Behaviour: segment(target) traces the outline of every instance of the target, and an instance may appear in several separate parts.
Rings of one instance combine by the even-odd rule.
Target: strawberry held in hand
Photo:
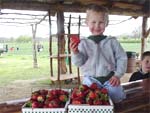
[[[71,51],[75,54],[79,52],[78,47],[79,42],[80,44],[80,40],[78,36],[79,35],[74,34],[72,36],[71,34],[70,41],[70,45]]]
[[[79,43],[80,41],[79,37],[77,36],[79,35],[73,34],[72,34],[70,38],[71,41],[75,43]]]

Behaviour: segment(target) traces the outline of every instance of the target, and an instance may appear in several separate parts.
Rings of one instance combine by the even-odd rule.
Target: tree
[[[23,36],[19,36],[16,40],[16,42],[31,42],[32,38],[30,36],[22,35]]]

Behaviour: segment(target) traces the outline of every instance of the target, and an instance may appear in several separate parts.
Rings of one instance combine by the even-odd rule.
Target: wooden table
[[[146,80],[141,80],[133,82],[130,82],[123,84],[123,86],[127,95],[127,98],[121,102],[114,105],[115,109],[114,108],[115,112],[116,113],[150,113],[150,79],[144,79]]]
[[[124,88],[127,95],[127,98],[121,102],[116,104],[114,104],[114,113],[150,113],[150,79],[144,79],[146,80],[141,80],[133,82],[130,82],[122,84],[122,85]],[[20,100],[16,100],[3,103],[0,103],[0,113],[21,113],[21,109],[22,105],[26,102],[27,99],[24,99]]]

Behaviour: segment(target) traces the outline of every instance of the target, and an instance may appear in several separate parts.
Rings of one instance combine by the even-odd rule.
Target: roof
[[[55,13],[56,11],[61,10],[65,12],[85,12],[85,9],[88,4],[95,3],[109,8],[110,14],[122,15],[135,16],[150,16],[150,0],[0,0],[0,8],[3,9],[10,9],[27,10],[33,10],[46,11],[50,10]]]

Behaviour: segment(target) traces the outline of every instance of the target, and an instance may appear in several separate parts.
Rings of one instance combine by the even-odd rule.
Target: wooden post
[[[52,35],[51,28],[52,30],[51,25],[51,15],[50,11],[48,12],[49,18],[49,34],[50,32],[49,41],[49,49],[50,63],[50,74],[52,78],[53,76],[53,58],[51,57],[52,55]]]
[[[33,38],[32,36],[33,49],[33,67],[36,68],[38,67],[37,60],[37,53],[36,55],[37,51],[36,44],[36,39],[35,41],[36,36],[37,24],[33,25],[32,23],[31,27],[32,25],[32,30]]]
[[[64,13],[63,12],[59,10],[58,12],[57,10],[57,28],[58,32],[57,30],[58,38],[58,81],[60,81],[60,74],[66,74],[67,70],[65,60],[65,58],[60,58],[60,54],[65,54],[65,45],[64,30]]]
[[[80,30],[81,22],[81,18],[79,14],[79,18],[78,29],[78,34],[80,38]],[[80,71],[78,66],[77,70],[78,80],[78,85],[80,85]]]
[[[68,29],[68,54],[71,54],[70,45],[69,47],[70,41],[70,35],[71,29],[70,31],[71,23],[71,15],[69,16]],[[69,73],[72,73],[72,66],[71,61],[71,57],[68,57],[69,71]]]
[[[144,16],[143,18],[142,25],[142,32],[141,45],[141,56],[142,54],[145,50],[145,41],[146,37],[147,23],[147,17]]]

